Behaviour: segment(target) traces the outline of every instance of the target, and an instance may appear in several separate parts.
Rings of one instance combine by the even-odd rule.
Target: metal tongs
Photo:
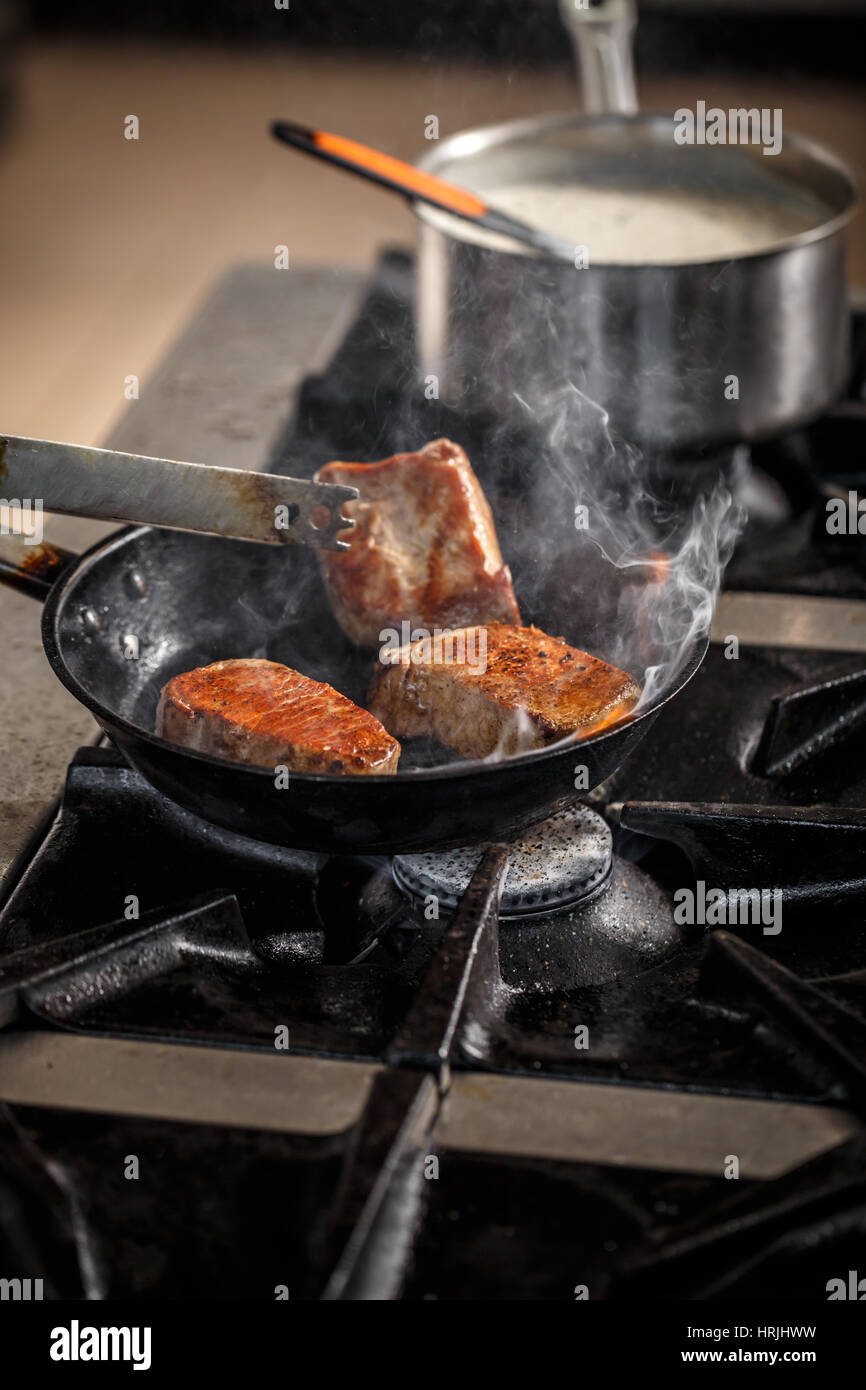
[[[343,504],[359,495],[355,488],[249,471],[193,464],[24,437],[0,436],[0,488],[5,504],[39,506],[46,511],[107,520],[139,523],[269,544],[292,543],[338,551],[350,548],[337,534],[355,523],[340,513]]]

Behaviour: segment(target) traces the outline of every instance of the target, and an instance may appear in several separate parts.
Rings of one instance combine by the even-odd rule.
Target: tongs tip
[[[344,513],[343,508],[345,504],[358,498],[359,492],[357,488],[340,484],[319,484],[316,503],[303,519],[307,524],[310,543],[318,547],[335,551],[347,551],[350,547],[349,541],[340,539],[341,533],[355,527],[355,518]]]

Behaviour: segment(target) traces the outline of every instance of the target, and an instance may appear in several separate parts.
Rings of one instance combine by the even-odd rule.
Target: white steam
[[[554,576],[557,570],[576,617],[568,640],[627,670],[641,682],[642,694],[635,713],[655,702],[672,687],[693,653],[698,640],[708,635],[721,579],[744,518],[732,495],[732,485],[747,465],[736,455],[731,468],[683,463],[660,468],[632,445],[612,439],[607,413],[570,382],[532,403],[517,397],[517,403],[544,444],[544,456],[532,479],[529,523],[537,529],[539,545],[533,586],[540,595],[557,587]]]

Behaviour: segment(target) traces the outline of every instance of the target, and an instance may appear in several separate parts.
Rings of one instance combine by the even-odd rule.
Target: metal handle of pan
[[[341,514],[342,504],[358,496],[354,488],[263,473],[208,466],[16,436],[0,436],[0,485],[8,496],[26,500],[28,506],[76,516],[145,524],[270,544],[291,542],[332,550],[346,550],[349,544],[338,536],[354,522]]]
[[[77,554],[53,545],[33,535],[8,532],[9,523],[8,519],[0,521],[0,584],[25,594],[40,601],[45,601],[54,583],[65,570],[75,564],[79,558]]]
[[[633,35],[637,20],[637,10],[634,0],[559,0],[560,14],[573,42],[581,84],[584,110],[589,114],[634,114],[638,111],[633,59]]]

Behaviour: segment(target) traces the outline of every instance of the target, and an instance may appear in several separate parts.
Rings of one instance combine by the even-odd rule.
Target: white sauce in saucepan
[[[740,197],[675,189],[615,188],[576,184],[523,182],[479,190],[492,206],[525,222],[588,249],[588,264],[671,264],[719,260],[770,249],[793,236],[819,225],[832,214],[816,199],[785,191],[777,195]],[[515,248],[513,240],[483,234],[483,242]],[[467,237],[466,224],[458,232],[451,218],[448,223],[458,236]],[[477,240],[470,225],[467,239]]]

